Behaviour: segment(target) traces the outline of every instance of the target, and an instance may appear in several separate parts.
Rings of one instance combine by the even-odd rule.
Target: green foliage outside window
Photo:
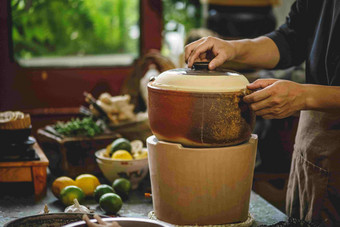
[[[14,54],[16,58],[28,59],[33,57],[64,56],[78,56],[121,53],[138,55],[139,51],[139,0],[11,0],[12,14],[12,33]]]
[[[169,31],[166,25],[170,22],[172,21],[182,25],[186,28],[185,29],[186,33],[190,31],[192,29],[201,27],[202,23],[201,22],[201,5],[199,0],[163,0],[163,16],[165,27],[165,32]]]

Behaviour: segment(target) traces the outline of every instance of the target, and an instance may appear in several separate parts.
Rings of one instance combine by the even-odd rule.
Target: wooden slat
[[[4,168],[6,167],[0,167],[0,182],[28,182],[32,181],[32,177],[31,168],[29,167],[10,167]]]

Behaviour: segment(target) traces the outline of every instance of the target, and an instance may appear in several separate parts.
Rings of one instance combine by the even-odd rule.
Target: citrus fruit
[[[123,203],[121,197],[118,195],[114,193],[106,193],[100,197],[99,204],[100,206],[106,213],[113,214],[117,213],[121,208]]]
[[[70,185],[76,185],[76,182],[71,178],[66,176],[62,176],[55,179],[52,184],[52,193],[53,193],[55,197],[59,198],[60,193],[63,188]]]
[[[124,200],[128,198],[129,193],[131,189],[131,183],[128,179],[122,178],[118,178],[116,179],[115,179],[112,185],[112,186],[116,193],[117,194]]]
[[[131,146],[131,153],[133,154],[138,152],[142,150],[143,148],[143,142],[140,140],[134,140],[130,142]]]
[[[131,146],[130,141],[124,138],[119,138],[115,140],[114,140],[111,145],[111,153],[110,155],[112,155],[112,153],[113,153],[118,150],[125,150],[129,152],[131,152]]]
[[[97,186],[94,192],[94,197],[97,202],[99,202],[100,197],[105,194],[108,193],[113,193],[115,192],[113,188],[110,186],[106,184],[102,184],[98,186]]]
[[[104,154],[103,152],[104,157],[110,157],[111,156],[110,153],[111,155],[111,150],[112,144],[109,144],[106,148]]]
[[[133,154],[133,158],[137,160],[138,159],[144,159],[148,157],[148,153],[147,149],[143,149],[143,150],[137,152]]]
[[[94,191],[99,184],[100,186],[100,183],[97,177],[91,174],[81,174],[75,179],[76,185],[84,191],[86,197],[87,196],[93,196]]]
[[[115,151],[112,155],[111,159],[116,160],[132,160],[133,158],[132,156],[128,151],[124,150],[119,150]]]
[[[68,206],[73,204],[74,199],[76,199],[80,202],[84,199],[85,195],[82,189],[76,186],[72,185],[68,186],[67,186],[62,189],[59,196],[61,201],[64,205]]]

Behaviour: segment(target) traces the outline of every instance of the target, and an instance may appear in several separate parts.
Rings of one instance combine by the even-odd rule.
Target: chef
[[[228,41],[212,37],[206,37],[187,45],[185,49],[185,58],[190,68],[195,61],[204,61],[211,60],[208,67],[212,70],[228,61],[243,63],[253,68],[282,69],[298,65],[306,61],[306,84],[299,84],[291,81],[272,79],[260,79],[249,85],[248,88],[257,91],[244,97],[244,101],[248,103],[258,116],[268,119],[281,119],[300,111],[300,119],[295,142],[286,198],[286,209],[287,215],[309,221],[324,226],[340,226],[340,0],[297,0],[292,6],[285,23],[275,31],[267,35],[252,39],[248,39]]]

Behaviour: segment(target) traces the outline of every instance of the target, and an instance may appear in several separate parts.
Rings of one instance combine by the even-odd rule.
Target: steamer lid
[[[162,73],[158,76],[149,85],[160,89],[169,90],[183,91],[194,92],[235,92],[239,91],[244,90],[249,82],[245,76],[235,71],[229,70],[221,70],[211,71],[207,69],[208,62],[206,63],[195,63],[193,69],[186,68],[182,68],[169,70]]]

